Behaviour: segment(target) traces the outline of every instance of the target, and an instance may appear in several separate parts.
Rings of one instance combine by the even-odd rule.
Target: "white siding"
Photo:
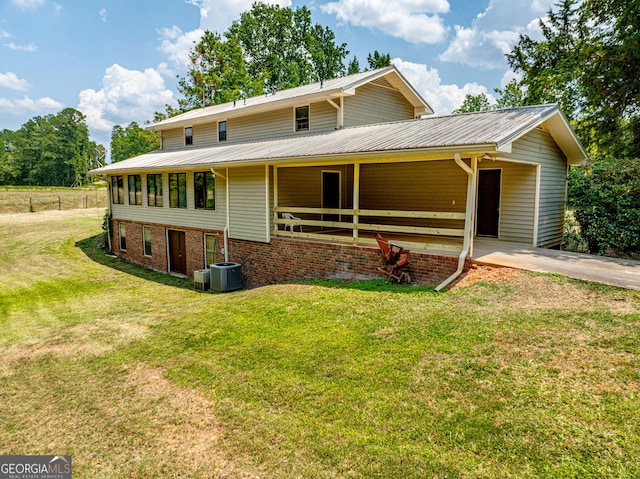
[[[256,167],[234,168],[228,170],[230,202],[230,214],[229,237],[236,239],[269,242],[270,236],[267,226],[267,218],[265,166],[261,165]]]
[[[147,174],[141,174],[142,179],[143,205],[128,205],[128,198],[127,183],[125,174],[125,205],[111,205],[113,217],[116,219],[136,221],[152,224],[158,224],[208,229],[224,229],[226,222],[226,208],[225,181],[216,177],[216,210],[196,210],[194,206],[195,202],[193,185],[194,179],[193,171],[187,171],[186,175],[187,183],[187,208],[169,208],[169,190],[168,173],[163,173],[163,207],[147,206]]]
[[[501,169],[501,177],[499,232],[498,236],[500,240],[533,244],[533,238],[535,207],[536,166],[499,161],[485,161],[480,163],[479,169]]]
[[[537,246],[544,247],[558,246],[563,240],[563,228],[566,194],[566,179],[567,161],[558,146],[547,131],[540,129],[535,129],[514,143],[510,158],[526,161],[541,163],[540,180],[538,229]]]
[[[403,120],[409,120],[414,118],[414,108],[399,92],[383,87],[367,84],[357,89],[355,96],[345,98],[344,103],[344,126],[353,126]]]

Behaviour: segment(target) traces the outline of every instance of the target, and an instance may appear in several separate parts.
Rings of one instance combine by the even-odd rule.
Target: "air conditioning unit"
[[[225,292],[237,290],[242,288],[242,267],[240,263],[226,262],[210,264],[210,290],[218,292]]]
[[[198,270],[194,271],[194,286],[196,290],[201,291],[208,291],[210,288],[210,269],[204,269],[202,270]]]

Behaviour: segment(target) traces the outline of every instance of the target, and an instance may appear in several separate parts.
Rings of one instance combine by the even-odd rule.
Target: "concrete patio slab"
[[[640,291],[640,261],[618,259],[592,255],[547,249],[537,248],[525,245],[485,239],[475,239],[472,259],[473,263],[508,267],[532,271],[554,273],[561,274],[576,279],[586,280]]]

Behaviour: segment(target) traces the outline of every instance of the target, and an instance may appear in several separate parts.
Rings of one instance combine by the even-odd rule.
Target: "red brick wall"
[[[264,243],[233,239],[229,239],[229,260],[242,264],[243,282],[244,287],[251,287],[298,279],[309,278],[369,279],[384,277],[376,269],[382,265],[380,252],[376,247],[346,245],[285,238],[273,238],[271,243]],[[113,220],[114,234],[112,244],[114,252],[123,258],[159,270],[168,271],[166,229],[185,230],[187,255],[187,274],[193,276],[193,271],[204,268],[204,234],[220,234],[218,248],[223,247],[222,231],[172,227],[168,225],[152,225],[152,258],[144,257],[143,251],[142,223],[126,221],[127,241],[127,251],[119,251],[118,220]],[[411,276],[412,282],[433,285],[439,284],[457,269],[458,259],[457,255],[447,256],[411,252],[411,265],[405,269]],[[465,268],[470,267],[468,259]]]
[[[294,239],[273,238],[270,244],[239,240],[230,240],[230,260],[242,264],[243,270],[243,284],[248,287],[305,278],[318,278],[363,279],[381,278],[384,276],[376,269],[382,265],[381,253],[376,247],[346,245]],[[437,285],[457,270],[458,257],[422,254],[411,252],[411,265],[405,269],[411,276],[412,282],[433,285]],[[467,261],[466,268],[470,265]]]

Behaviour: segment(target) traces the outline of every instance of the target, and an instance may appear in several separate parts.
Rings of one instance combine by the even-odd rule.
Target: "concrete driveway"
[[[492,240],[476,239],[474,243],[474,251],[472,257],[474,263],[509,267],[532,271],[556,273],[577,279],[587,280],[634,290],[640,290],[640,261],[626,260],[555,250],[536,248],[529,246]]]

